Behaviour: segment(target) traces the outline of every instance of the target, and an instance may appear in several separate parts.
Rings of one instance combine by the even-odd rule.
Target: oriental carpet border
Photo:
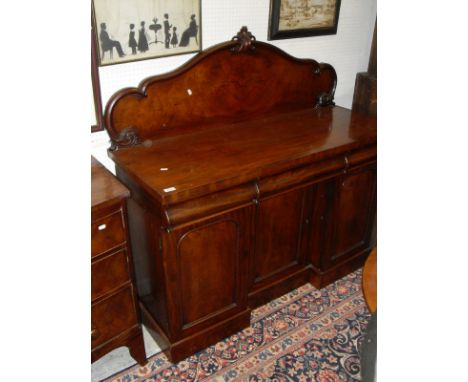
[[[120,372],[104,381],[109,382],[139,382],[252,381],[316,381],[321,382],[360,381],[360,350],[366,328],[370,315],[364,300],[361,287],[362,273],[361,269],[346,276],[321,290],[317,290],[310,284],[306,284],[252,311],[251,326],[199,352],[176,364],[170,363],[161,351],[148,359],[148,363],[144,368],[137,364]]]

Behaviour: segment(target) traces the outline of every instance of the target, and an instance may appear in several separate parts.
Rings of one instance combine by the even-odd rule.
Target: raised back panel
[[[217,45],[200,53],[188,62],[175,71],[146,79],[136,88],[126,88],[118,92],[109,100],[105,112],[105,123],[113,142],[113,148],[135,145],[148,138],[155,138],[161,133],[172,130],[202,128],[208,124],[235,122],[265,114],[333,104],[333,97],[336,85],[336,72],[329,64],[318,64],[315,60],[295,58],[270,44],[255,41],[254,37],[243,28],[232,41]]]

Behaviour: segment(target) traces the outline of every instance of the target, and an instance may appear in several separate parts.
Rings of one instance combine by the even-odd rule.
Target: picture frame
[[[270,0],[270,16],[269,23],[268,40],[273,40],[304,37],[336,34],[337,31],[341,0]]]
[[[176,55],[198,52],[202,50],[201,15],[201,0],[92,0],[92,16],[94,28],[94,37],[97,50],[98,66],[103,66]]]
[[[101,98],[100,84],[98,68],[97,63],[97,51],[94,37],[93,28],[91,28],[91,80],[93,100],[92,101],[92,114],[91,133],[104,130],[103,114],[103,110]]]

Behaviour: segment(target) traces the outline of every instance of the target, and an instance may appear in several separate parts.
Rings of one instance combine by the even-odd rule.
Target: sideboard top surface
[[[111,152],[110,155],[116,164],[162,204],[172,204],[231,187],[317,161],[375,144],[377,139],[376,118],[353,112],[341,107],[321,107],[283,113],[236,123],[215,125],[187,133],[150,140],[146,140],[144,144]]]
[[[337,83],[336,72],[330,64],[294,57],[268,43],[257,41],[245,26],[232,40],[208,48],[174,71],[145,79],[135,88],[121,89],[110,98],[105,111],[106,127],[112,142],[109,154],[116,164],[117,174],[130,188],[144,190],[149,197],[166,206],[196,198],[287,171],[314,162],[341,155],[344,170],[346,165],[344,154],[376,144],[376,118],[334,106],[333,98]]]

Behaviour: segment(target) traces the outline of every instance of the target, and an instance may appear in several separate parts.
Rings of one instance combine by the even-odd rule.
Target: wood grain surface
[[[371,252],[365,264],[363,272],[363,291],[366,302],[371,313],[375,312],[377,308],[377,248],[374,248]]]

